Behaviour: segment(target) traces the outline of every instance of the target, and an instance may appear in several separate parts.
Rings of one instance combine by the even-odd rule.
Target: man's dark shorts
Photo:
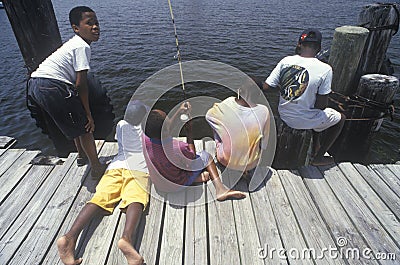
[[[28,82],[28,95],[53,119],[55,123],[65,136],[67,138],[71,140],[86,133],[85,126],[88,122],[85,111],[77,91],[73,86],[64,82],[57,80],[45,78],[31,78]]]

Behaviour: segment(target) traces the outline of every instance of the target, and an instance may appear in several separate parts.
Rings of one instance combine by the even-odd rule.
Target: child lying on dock
[[[93,197],[84,207],[79,214],[71,228],[64,236],[60,237],[57,241],[58,252],[62,262],[67,265],[80,264],[83,258],[75,259],[74,253],[77,240],[80,233],[90,222],[94,217],[103,214],[112,214],[117,203],[121,201],[119,208],[126,213],[126,221],[123,233],[121,238],[118,242],[118,246],[125,256],[129,265],[136,265],[143,264],[144,260],[138,252],[132,247],[132,237],[140,220],[142,211],[146,208],[149,200],[149,194],[148,171],[143,153],[142,140],[142,132],[141,123],[147,111],[143,104],[130,104],[124,119],[118,123],[116,129],[116,136],[118,143],[118,154],[109,165],[107,169],[96,188],[96,192]]]
[[[207,182],[210,178],[216,189],[216,194],[217,200],[222,201],[228,199],[243,199],[246,195],[242,192],[228,189],[222,182],[220,178],[215,164],[210,155],[204,151],[197,153],[196,152],[192,135],[192,123],[190,120],[186,123],[187,137],[187,143],[173,139],[170,134],[170,129],[175,120],[183,113],[189,113],[190,107],[190,103],[183,103],[170,120],[164,111],[156,109],[151,111],[147,119],[145,127],[145,156],[152,182],[159,191],[168,192],[172,192],[177,191],[196,182]]]

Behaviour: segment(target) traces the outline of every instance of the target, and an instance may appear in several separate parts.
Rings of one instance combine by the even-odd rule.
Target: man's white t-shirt
[[[331,93],[332,69],[328,64],[322,62],[316,58],[310,58],[302,57],[298,55],[284,57],[277,65],[265,82],[272,87],[279,87],[281,94],[278,109],[281,119],[289,126],[296,129],[311,129],[321,124],[326,118],[321,114],[321,110],[314,108],[317,94],[324,95]]]
[[[143,131],[140,125],[133,126],[124,120],[122,120],[117,123],[116,130],[116,137],[115,137],[118,142],[118,154],[112,161],[107,168],[107,170],[121,168],[143,172],[148,173],[148,169],[145,160],[143,152],[142,143],[142,139]]]
[[[54,79],[62,81],[69,84],[75,84],[76,80],[76,72],[90,69],[89,65],[91,57],[91,50],[89,44],[84,41],[80,36],[76,35],[66,42],[58,49],[43,61],[35,71],[31,75],[31,77],[46,78]]]

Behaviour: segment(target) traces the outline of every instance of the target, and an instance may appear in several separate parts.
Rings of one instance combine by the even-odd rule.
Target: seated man
[[[269,136],[270,126],[270,113],[266,106],[254,103],[260,93],[260,91],[254,82],[249,83],[249,79],[243,87],[238,89],[238,98],[230,97],[215,105],[206,113],[206,120],[213,129],[216,146],[216,154],[218,162],[227,168],[246,172],[255,168],[260,160],[261,154],[261,149],[266,149]]]
[[[145,157],[149,170],[151,181],[159,191],[168,192],[172,192],[177,191],[196,182],[204,182],[211,179],[216,189],[216,194],[217,200],[221,201],[232,198],[240,199],[246,196],[244,193],[238,191],[230,190],[223,184],[220,178],[215,164],[208,153],[204,151],[197,154],[197,157],[192,134],[192,127],[190,119],[186,124],[187,134],[187,143],[173,139],[170,135],[170,127],[180,114],[188,111],[190,107],[189,103],[184,103],[178,110],[170,120],[167,116],[166,113],[160,110],[153,110],[150,112],[145,125]]]
[[[296,129],[313,129],[314,154],[311,163],[313,165],[326,165],[334,163],[333,158],[324,156],[339,135],[345,122],[345,116],[332,108],[327,108],[328,102],[328,96],[331,91],[332,69],[329,65],[320,61],[315,57],[321,49],[322,34],[316,29],[304,30],[300,37],[296,49],[296,55],[283,58],[274,69],[265,81],[264,88],[275,87],[280,87],[280,100],[278,109],[281,119],[290,127]],[[319,140],[321,131],[323,133],[323,139]]]
[[[121,201],[119,208],[126,213],[126,221],[123,233],[121,238],[118,242],[118,246],[125,256],[129,265],[143,264],[143,259],[137,251],[132,247],[132,236],[140,220],[142,211],[146,208],[149,198],[148,171],[143,154],[142,143],[142,135],[141,122],[147,111],[144,105],[136,104],[138,105],[128,105],[128,112],[131,115],[125,115],[125,119],[118,122],[116,130],[116,136],[118,143],[118,154],[109,165],[107,169],[96,188],[96,192],[93,197],[84,207],[79,214],[69,231],[57,240],[58,251],[62,262],[67,265],[78,264],[82,263],[82,258],[75,260],[74,254],[76,242],[79,235],[86,225],[88,225],[93,218],[101,214],[112,214],[117,203]]]

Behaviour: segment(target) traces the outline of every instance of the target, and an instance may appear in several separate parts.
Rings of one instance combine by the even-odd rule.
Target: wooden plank
[[[8,149],[0,158],[0,177],[4,174],[13,163],[24,153],[25,149]]]
[[[300,227],[307,243],[309,249],[315,250],[315,255],[310,255],[313,253],[307,253],[311,259],[317,262],[322,262],[325,264],[345,264],[344,260],[340,257],[333,259],[326,255],[320,259],[317,259],[320,253],[323,253],[323,249],[329,249],[329,247],[336,247],[335,242],[330,235],[325,223],[314,203],[298,172],[294,171],[280,170],[278,174],[285,190]]]
[[[400,200],[400,178],[399,180],[396,176],[387,166],[383,165],[370,165],[368,167],[375,171],[381,178],[393,191],[399,198]]]
[[[108,257],[105,264],[113,265],[114,264],[124,264],[127,262],[125,257],[121,251],[119,249],[116,242],[120,239],[123,233],[124,228],[126,220],[126,214],[124,214],[120,213],[120,216],[119,221],[117,224],[115,235],[113,241],[115,242],[111,245],[111,249]],[[134,241],[133,244],[134,246]]]
[[[176,264],[182,264],[184,255],[184,235],[185,213],[185,191],[171,193],[167,194],[166,207],[162,237],[160,252],[159,264],[163,265]]]
[[[353,223],[331,189],[321,173],[316,167],[304,167],[300,169],[303,180],[311,194],[312,197],[315,204],[321,213],[332,235],[335,239],[336,243],[340,238],[344,238],[347,242],[345,247],[348,249],[357,249],[361,250],[369,248],[363,238],[357,230]],[[354,258],[352,259],[347,259],[349,264],[357,264],[361,265],[366,264],[378,264],[378,262],[376,261],[363,258],[359,259]]]
[[[387,233],[373,214],[368,208],[347,180],[343,174],[352,174],[344,170],[342,174],[341,169],[345,169],[344,165],[340,164],[340,168],[336,167],[329,168],[325,167],[324,172],[325,178],[345,210],[352,220],[358,230],[364,238],[374,253],[395,253],[399,255],[399,249]]]
[[[143,217],[139,226],[138,231],[139,231],[138,238],[136,244],[136,249],[139,249],[139,253],[144,257],[145,263],[149,265],[153,265],[157,264],[159,257],[160,252],[159,247],[161,244],[161,237],[163,229],[163,222],[165,214],[165,193],[160,193],[155,189],[154,185],[151,185],[151,193],[149,206],[148,211],[148,215],[144,216]],[[140,231],[144,231],[141,235]]]
[[[205,184],[195,186],[191,186],[186,189],[186,216],[185,221],[186,225],[185,228],[185,253],[184,264],[199,265],[208,264],[207,249],[207,219],[206,206]]]
[[[362,165],[354,164],[354,166],[364,179],[374,190],[376,194],[380,197],[396,216],[400,221],[400,201],[392,189],[386,185],[382,179],[373,171],[368,170],[368,168]]]
[[[395,175],[399,180],[400,178],[400,165],[398,164],[386,164],[386,165]]]
[[[236,229],[240,254],[241,264],[264,264],[264,261],[258,257],[258,249],[261,244],[259,238],[256,221],[252,209],[251,200],[248,193],[248,185],[244,180],[240,180],[233,188],[247,193],[247,197],[243,199],[239,200],[233,200],[233,208],[236,226]],[[231,175],[230,172],[228,169],[228,174]]]
[[[379,221],[395,242],[400,242],[400,222],[396,218],[396,217],[368,184],[362,177],[359,173],[351,164],[347,163],[340,164],[341,169],[346,172],[346,177],[350,182],[359,195],[371,210]]]
[[[90,177],[86,177],[83,182],[80,190],[78,194],[63,223],[61,228],[51,244],[50,250],[49,250],[41,264],[53,265],[62,264],[59,258],[56,245],[56,241],[59,237],[63,235],[70,229],[72,225],[79,213],[89,200],[90,200],[94,193],[98,180],[95,180]],[[104,141],[96,141],[97,149],[100,150],[100,155],[108,156],[106,155],[102,148]],[[77,241],[82,243],[87,233],[87,229],[80,236],[80,237]],[[76,253],[78,254],[79,250],[82,246],[78,242],[77,246]],[[88,172],[88,166],[80,167],[85,170],[85,176]],[[104,157],[101,157],[99,161],[104,162]]]
[[[24,178],[20,184],[17,189],[14,190],[2,204],[2,213],[0,216],[0,244],[6,242],[5,235],[8,230],[12,225],[18,227],[17,219],[19,215],[30,212],[33,214],[38,214],[26,207],[32,207],[32,203],[36,203],[32,200],[37,197],[36,193],[46,179],[49,174],[53,169],[53,166],[33,166],[28,173],[28,177]]]
[[[22,210],[11,226],[7,231],[2,238],[0,246],[4,261],[5,260],[9,262],[6,264],[28,264],[33,258],[28,255],[40,251],[43,252],[43,247],[39,244],[32,244],[31,240],[43,240],[50,241],[48,236],[40,236],[47,229],[45,224],[50,225],[55,223],[51,216],[45,215],[46,207],[51,207],[53,196],[56,190],[63,181],[66,174],[77,156],[72,154],[63,165],[53,166],[35,166],[32,168],[42,168],[45,172],[46,178],[38,188],[34,189],[35,193],[32,197],[26,197],[27,202],[26,206],[22,207]],[[31,175],[23,180],[29,180],[26,185],[18,185],[22,187],[27,186],[28,191],[37,181],[31,180]],[[61,207],[65,202],[61,201],[52,207]],[[17,209],[21,209],[21,204],[17,204],[12,208]],[[15,194],[21,196],[21,193],[14,191],[13,195]],[[26,247],[27,242],[30,242],[31,244]],[[10,214],[5,215],[10,217]],[[42,219],[46,220],[39,222]]]
[[[207,249],[207,220],[206,205],[205,184],[201,185],[186,187],[186,210],[185,227],[184,264],[189,264],[193,265],[197,264],[201,265],[204,264],[208,264]],[[195,140],[194,143],[197,152],[204,150],[204,145],[202,140]]]
[[[38,151],[25,151],[19,158],[7,171],[5,171],[3,175],[0,179],[0,206],[5,199],[13,190],[16,185],[25,177],[27,172],[32,166],[29,162],[40,152]]]
[[[273,212],[270,201],[268,197],[264,181],[263,180],[261,185],[255,190],[249,194],[258,232],[260,244],[257,255],[259,258],[264,260],[265,264],[269,264],[273,265],[278,264],[287,264],[286,259],[281,259],[276,255],[269,255],[268,251],[271,247],[277,249],[283,249],[283,247],[276,221],[274,217]],[[266,179],[267,182],[270,177],[270,174]]]
[[[210,261],[210,265],[229,264],[237,264],[240,260],[239,249],[236,231],[236,226],[233,211],[232,201],[228,200],[221,202],[217,202],[215,194],[215,188],[210,181],[207,185],[207,192],[209,227],[209,239]]]
[[[274,214],[284,247],[286,251],[293,249],[298,251],[302,251],[303,249],[307,249],[307,245],[302,235],[301,230],[292,209],[289,201],[286,195],[283,187],[278,175],[277,171],[272,170],[272,174],[271,178],[267,181],[266,185],[267,193],[269,197],[273,211],[272,213]],[[312,260],[306,259],[297,260],[295,255],[287,255],[289,263],[298,264],[313,264]]]
[[[71,166],[61,183],[51,198],[49,203],[44,210],[29,235],[24,241],[10,263],[11,264],[41,264],[47,254],[43,249],[50,249],[51,246],[59,233],[60,229],[84,182],[85,178],[88,174],[87,166],[81,167]],[[75,160],[78,154],[74,153],[69,155]],[[51,178],[60,178],[60,176],[52,175]]]
[[[0,136],[0,149],[6,149],[11,147],[16,144],[16,139],[11,137],[5,136]]]
[[[233,205],[231,200],[220,202],[216,201],[216,194],[215,189],[212,183],[208,182],[206,186],[206,192],[208,216],[209,243],[210,257],[210,265],[229,264],[237,264],[240,259],[239,248],[236,231],[236,226],[233,211]],[[205,141],[204,146],[205,150],[210,154],[215,157],[215,141]],[[221,177],[221,174],[219,168],[218,170]]]

